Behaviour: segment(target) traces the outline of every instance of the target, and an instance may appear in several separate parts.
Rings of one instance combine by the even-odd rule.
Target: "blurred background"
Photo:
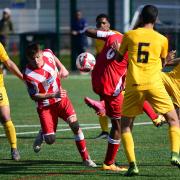
[[[69,70],[74,70],[71,61],[72,61],[71,50],[73,45],[71,39],[71,24],[76,10],[80,10],[87,22],[89,27],[95,27],[95,19],[98,14],[103,13],[109,15],[111,24],[111,29],[115,29],[123,33],[130,29],[135,21],[141,8],[146,4],[155,4],[159,9],[159,19],[156,28],[168,37],[170,44],[169,50],[177,49],[177,54],[180,55],[180,14],[180,0],[129,0],[58,0],[0,0],[0,14],[2,14],[5,8],[9,8],[11,12],[11,19],[13,23],[13,32],[9,33],[7,49],[10,56],[21,69],[25,66],[26,60],[24,51],[27,44],[32,41],[37,41],[41,43],[42,48],[51,48],[54,52],[62,61]],[[88,38],[89,51],[93,53],[94,51],[94,41]]]

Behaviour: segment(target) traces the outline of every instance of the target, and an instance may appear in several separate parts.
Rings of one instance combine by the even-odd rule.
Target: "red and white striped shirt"
[[[35,69],[28,65],[26,67],[24,74],[24,79],[26,82],[28,90],[30,96],[40,93],[55,93],[59,91],[61,87],[60,76],[59,78],[58,71],[54,58],[54,55],[50,49],[45,49],[43,52],[43,56],[44,64],[41,68]],[[53,104],[61,100],[61,98],[51,98],[49,99],[39,100],[35,103],[37,103],[37,107],[39,108]]]

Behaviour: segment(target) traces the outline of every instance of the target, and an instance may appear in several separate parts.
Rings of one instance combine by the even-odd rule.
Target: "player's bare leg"
[[[164,116],[166,119],[169,125],[169,135],[171,146],[171,164],[180,168],[180,159],[179,155],[180,145],[180,140],[179,142],[180,136],[180,127],[179,120],[177,114],[175,110],[173,110],[169,112],[164,115]]]
[[[178,116],[179,122],[180,120],[180,107],[178,107],[178,106],[174,104],[176,112]]]

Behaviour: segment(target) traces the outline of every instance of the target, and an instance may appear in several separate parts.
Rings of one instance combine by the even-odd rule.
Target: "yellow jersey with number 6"
[[[168,50],[168,42],[167,38],[159,33],[152,29],[146,28],[139,28],[137,29],[128,31],[124,36],[123,39],[121,46],[119,51],[121,55],[124,55],[128,50],[128,70],[126,80],[126,88],[128,88],[142,90],[150,89],[158,85],[162,85],[160,72],[161,74],[162,65],[161,58],[166,58]]]
[[[2,62],[2,63],[8,60],[9,58],[2,44],[0,42],[0,62]],[[4,86],[3,76],[3,72],[1,68],[0,69],[0,87]]]

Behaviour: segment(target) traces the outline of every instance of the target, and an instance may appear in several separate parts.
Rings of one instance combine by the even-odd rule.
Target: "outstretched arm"
[[[114,34],[116,33],[112,31],[105,31],[99,30],[92,28],[88,28],[85,32],[88,37],[97,38],[102,38],[102,39]]]
[[[16,65],[12,60],[9,59],[3,62],[5,66],[6,66],[9,71],[10,71],[20,79],[23,80],[23,76],[19,69]]]
[[[177,50],[171,51],[170,51],[167,56],[165,61],[164,66],[168,65],[166,66],[170,65],[169,66],[173,65],[177,65],[180,61],[180,57],[176,58],[175,59],[176,51]]]

